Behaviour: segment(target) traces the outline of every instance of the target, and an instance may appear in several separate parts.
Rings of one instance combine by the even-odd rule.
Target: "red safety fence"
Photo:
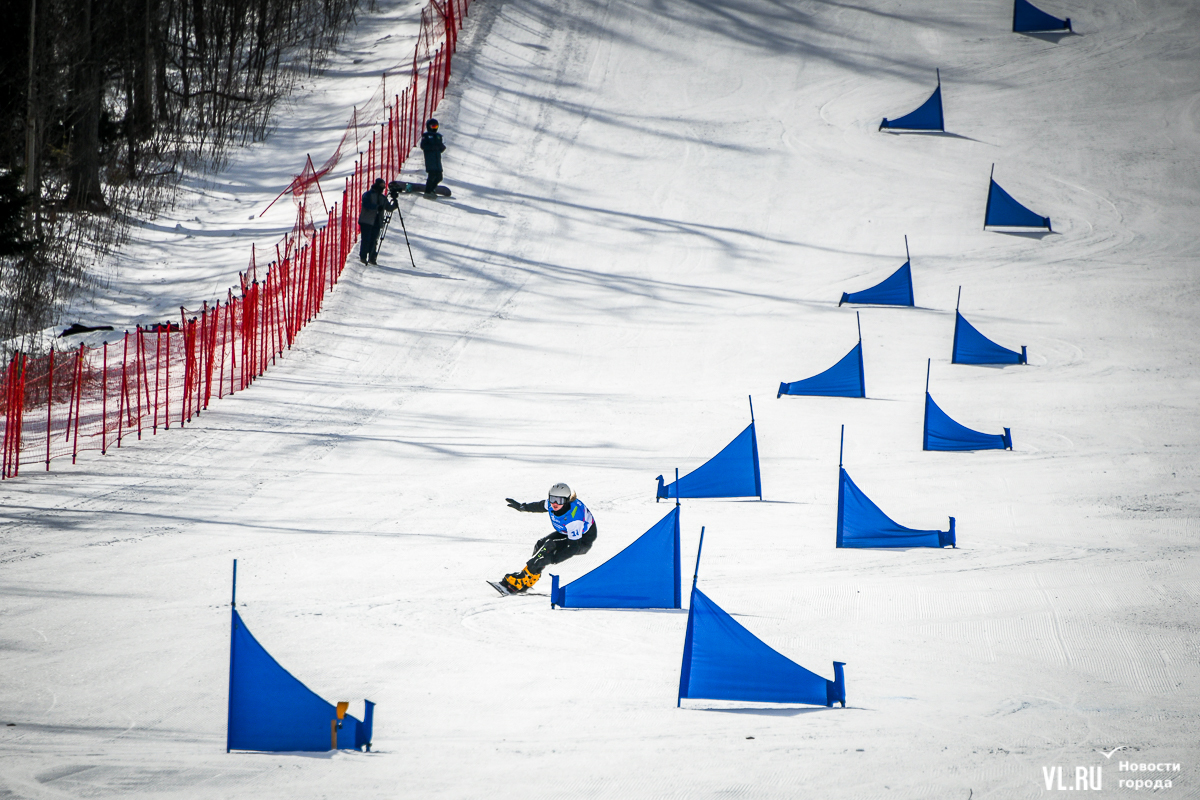
[[[325,296],[337,283],[358,236],[357,202],[375,177],[396,177],[449,84],[451,60],[470,0],[432,0],[425,10],[407,87],[390,102],[382,101],[377,112],[385,120],[373,129],[338,202],[328,209],[323,226],[309,217],[308,191],[337,164],[349,135],[358,135],[363,112],[356,108],[339,147],[318,171],[307,157],[305,167],[287,188],[299,205],[294,229],[276,245],[276,256],[260,280],[253,251],[250,266],[224,300],[190,310],[181,307],[179,320],[126,332],[120,340],[33,356],[17,353],[4,368],[0,396],[3,413],[1,478],[16,477],[21,466],[43,462],[48,471],[51,460],[89,450],[107,451],[134,439],[187,424],[214,400],[245,389],[290,347],[301,330],[321,309]],[[381,83],[380,97],[386,98],[386,75]]]
[[[360,157],[368,155],[367,174],[398,174],[407,155],[418,142],[424,129],[424,123],[433,113],[443,96],[449,80],[451,56],[457,49],[458,37],[470,0],[432,0],[422,11],[420,28],[410,65],[405,68],[409,79],[408,87],[399,94],[389,97],[387,86],[388,74],[384,73],[379,87],[365,105],[354,107],[341,139],[328,159],[318,169],[309,155],[302,170],[267,208],[289,192],[300,208],[316,207],[307,194],[315,186],[320,191],[319,181],[337,166],[351,140]],[[372,127],[374,120],[385,119],[378,130]],[[362,147],[368,140],[369,144],[365,154]]]

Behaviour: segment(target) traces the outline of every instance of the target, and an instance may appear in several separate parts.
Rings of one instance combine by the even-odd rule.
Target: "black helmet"
[[[427,121],[426,126],[427,130],[434,131],[438,130],[439,124],[437,118],[432,118]]]

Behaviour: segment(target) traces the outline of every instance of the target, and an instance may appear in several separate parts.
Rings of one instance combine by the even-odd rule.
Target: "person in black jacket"
[[[524,592],[537,582],[544,567],[564,561],[576,555],[581,555],[589,551],[597,536],[597,527],[591,512],[565,483],[556,483],[549,491],[547,500],[522,503],[511,498],[506,498],[508,506],[516,510],[531,513],[549,513],[549,518],[553,531],[536,542],[533,554],[522,571],[506,575],[500,583],[511,594]]]
[[[386,191],[386,185],[383,178],[378,178],[374,182],[370,190],[363,195],[359,221],[361,237],[359,258],[364,263],[377,264],[378,239],[386,211],[397,209],[396,201],[389,201]]]
[[[446,149],[441,135],[438,131],[439,124],[437,119],[429,119],[426,125],[426,131],[421,135],[420,146],[424,155],[425,166],[428,176],[424,192],[425,196],[436,196],[435,188],[443,180],[443,171],[441,155]]]

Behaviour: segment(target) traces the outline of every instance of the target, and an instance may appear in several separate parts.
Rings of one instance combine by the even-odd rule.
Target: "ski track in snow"
[[[193,425],[0,484],[0,723],[0,780],[0,798],[147,797],[609,797],[1042,798],[1044,766],[1102,765],[1107,795],[1123,775],[1099,750],[1136,762],[1181,762],[1170,797],[1196,797],[1200,574],[1197,564],[1197,228],[1200,107],[1196,7],[1180,0],[1071,7],[1076,35],[1017,36],[1005,2],[790,2],[517,4],[482,0],[472,7],[441,108],[451,200],[403,199],[415,270],[398,229],[390,231],[378,268],[351,263],[321,314],[253,388],[215,403]],[[686,611],[557,610],[542,596],[500,598],[484,583],[518,567],[546,522],[503,506],[566,479],[596,513],[601,534],[591,553],[554,567],[567,583],[611,557],[671,509],[653,501],[654,474],[693,470],[746,426],[753,395],[766,501],[687,501],[682,508],[683,576],[691,576],[701,524],[706,526],[701,588],[767,644],[822,676],[846,661],[847,709],[692,701],[675,708]],[[419,3],[380,3],[320,77],[289,104],[272,139],[237,156],[227,174],[185,183],[181,206],[142,227],[99,293],[74,309],[80,320],[126,327],[223,295],[257,244],[261,259],[295,212],[285,201],[259,214],[310,152],[319,164],[384,71],[410,54]],[[378,702],[372,754],[224,754],[231,559],[239,558],[238,604],[248,627],[279,662],[325,699]],[[868,287],[902,264],[908,234],[918,309],[860,308],[868,400],[774,397],[776,385],[823,371],[856,341],[855,308],[836,308],[841,291]],[[838,433],[846,425],[846,470],[899,523],[924,528],[958,520],[958,550],[835,550]],[[1013,428],[1014,452],[926,453],[919,451],[926,358],[933,396],[954,418],[983,431]],[[1029,346],[1030,366],[998,369],[949,365],[957,287],[965,316],[1004,346]],[[1054,233],[1020,236],[980,229],[991,164],[1001,186],[1054,224]],[[914,109],[931,91],[941,69],[948,136],[878,132],[879,120]],[[328,197],[351,167],[351,155],[324,185]]]

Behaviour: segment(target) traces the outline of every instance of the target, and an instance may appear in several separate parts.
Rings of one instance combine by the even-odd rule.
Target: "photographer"
[[[363,195],[359,222],[361,237],[359,259],[364,263],[377,264],[377,248],[380,231],[389,210],[396,210],[397,204],[394,196],[390,201],[385,191],[386,185],[383,178],[378,178],[374,182],[370,190]]]

